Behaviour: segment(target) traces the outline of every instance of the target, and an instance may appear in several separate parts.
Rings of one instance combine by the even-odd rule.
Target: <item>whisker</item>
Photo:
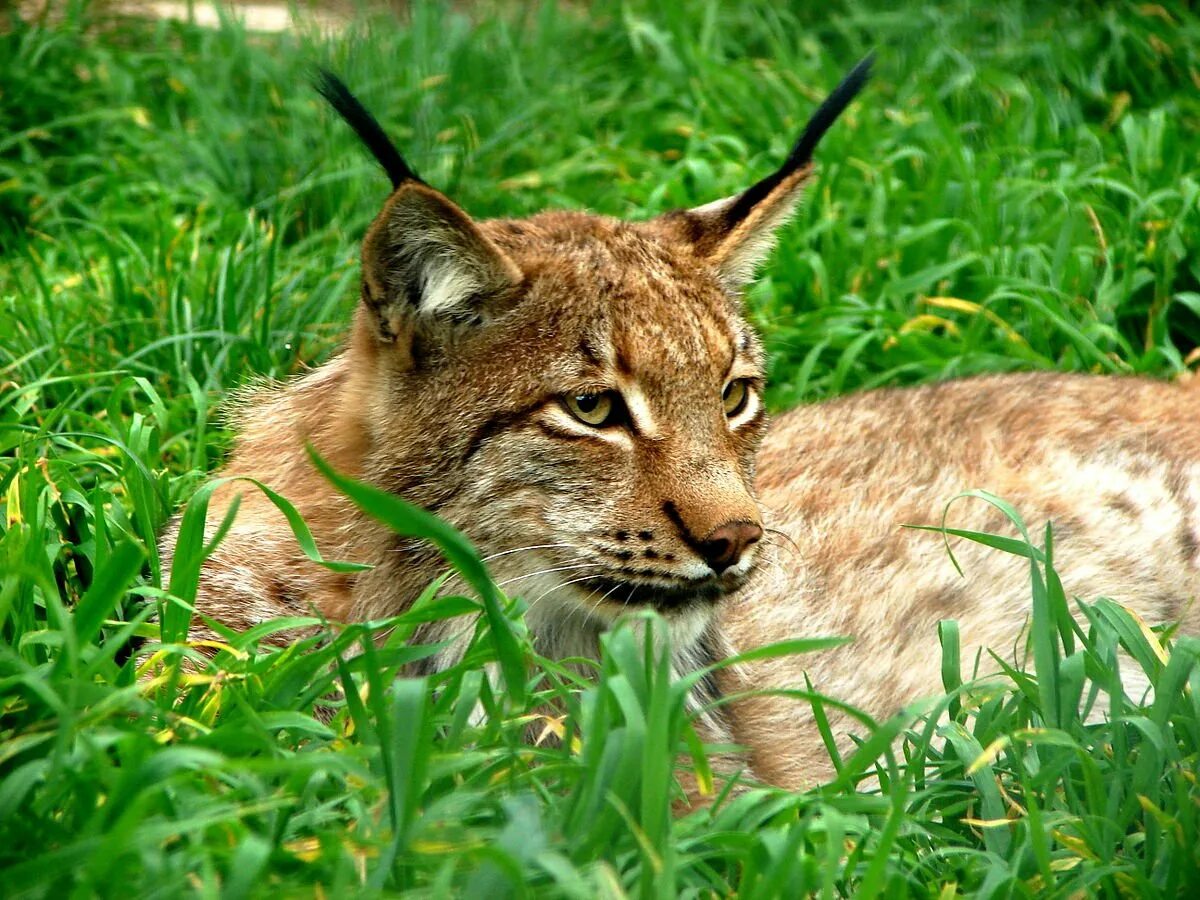
[[[579,546],[566,542],[553,543],[525,546],[502,551],[482,557],[482,561],[487,561],[515,553],[541,549],[546,549],[564,547],[579,550]]]
[[[560,548],[564,547],[578,550],[583,549],[576,545],[565,542],[525,546],[502,551],[482,557],[482,561],[487,562],[508,555],[521,552],[526,552],[541,549]],[[458,571],[454,571],[443,586],[443,591],[456,580],[461,580],[462,576]],[[586,557],[581,554],[573,562]],[[498,585],[508,582],[497,582]]]
[[[550,589],[530,602],[527,608],[527,613],[533,609],[538,603],[557,590],[563,587],[588,580],[594,578],[601,577],[604,573],[597,573],[590,575],[580,577],[555,586]],[[560,626],[554,629],[556,631],[565,631],[576,611],[580,611],[581,607],[577,606],[568,611],[567,615]]]
[[[623,609],[627,609],[635,593],[638,586],[637,584],[630,585],[630,591],[628,595],[625,599],[621,604]]]
[[[622,585],[618,583],[613,585],[588,608],[587,603],[596,594],[598,589],[592,589],[580,604],[573,605],[564,621],[564,629],[568,626],[573,618],[577,615],[581,617],[582,624],[586,624],[588,618],[592,617],[595,612],[603,601]]]
[[[772,575],[777,573],[786,578],[793,573],[777,559],[768,559],[758,564],[757,571],[763,575]],[[789,583],[788,588],[788,592],[792,595],[809,594],[813,593],[813,589],[802,584]]]
[[[529,603],[529,608],[532,608],[534,604],[543,599],[550,594],[566,586],[602,576],[603,573],[594,573],[578,578],[569,580],[556,585],[547,590]]]
[[[603,601],[614,592],[619,589],[621,585],[618,583],[609,588],[591,607],[588,611],[589,616],[593,615]],[[595,592],[594,590],[587,599],[589,599]]]
[[[600,567],[600,564],[594,563],[578,563],[539,570],[519,575],[497,582],[497,586],[501,586],[524,579],[555,572],[575,570],[592,567],[590,568]]]
[[[768,527],[769,528],[764,528],[764,532],[781,537],[789,543],[794,551],[797,555],[802,555],[802,552],[799,546],[793,538],[782,530]]]

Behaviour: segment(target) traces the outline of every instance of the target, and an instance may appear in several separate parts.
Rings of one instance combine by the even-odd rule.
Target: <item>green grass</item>
[[[356,241],[386,195],[385,180],[307,86],[311,63],[331,64],[376,109],[421,173],[481,217],[566,206],[636,217],[729,194],[770,169],[824,91],[870,47],[881,52],[877,78],[822,145],[820,178],[748,301],[771,347],[771,403],[777,407],[875,385],[1024,367],[1177,374],[1197,364],[1200,305],[1200,16],[1179,4],[942,3],[895,12],[884,2],[831,2],[788,12],[766,1],[734,4],[515,6],[464,14],[417,2],[405,22],[376,17],[339,36],[268,37],[108,18],[103,8],[72,4],[57,23],[0,34],[0,892],[8,896],[212,896],[388,894],[409,889],[432,896],[1060,896],[1156,897],[1200,895],[1200,641],[1152,637],[1110,600],[1086,606],[1088,629],[1071,628],[1047,533],[1002,545],[1029,557],[1033,667],[975,683],[951,622],[927,638],[943,645],[946,695],[862,730],[863,745],[833,784],[799,796],[759,789],[674,817],[667,773],[680,751],[706,765],[662,660],[624,628],[612,634],[590,680],[532,654],[516,607],[494,590],[461,539],[399,503],[362,491],[359,500],[400,527],[439,540],[474,587],[467,596],[270,653],[256,648],[262,630],[229,639],[234,650],[189,670],[179,638],[202,546],[187,540],[173,577],[154,558],[154,535],[216,465],[230,438],[213,412],[226,392],[254,375],[287,376],[331,353],[356,298]],[[406,641],[419,617],[469,614],[489,610],[464,663],[423,681],[397,677],[404,665],[431,651]],[[1152,704],[1123,694],[1116,647],[1159,686]],[[489,663],[507,672],[512,689],[498,694],[482,672]],[[531,722],[561,731],[562,741],[528,742]],[[1104,709],[1108,723],[1085,724],[1078,711]],[[130,657],[132,636],[154,657]]]

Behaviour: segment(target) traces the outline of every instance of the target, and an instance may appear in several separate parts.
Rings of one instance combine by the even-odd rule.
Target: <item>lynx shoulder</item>
[[[1072,592],[1121,596],[1151,621],[1181,620],[1194,631],[1200,489],[1200,391],[1143,380],[1042,374],[980,378],[915,389],[873,392],[794,410],[769,427],[762,399],[763,347],[743,315],[740,295],[812,176],[816,144],[867,81],[870,59],[855,67],[816,112],[782,167],[737,195],[639,223],[568,211],[478,222],[418,176],[344,84],[324,74],[320,89],[383,165],[394,189],[362,241],[361,299],[341,354],[303,378],[259,393],[240,408],[237,445],[221,474],[257,478],[295,502],[325,556],[371,564],[357,575],[326,572],[303,557],[283,516],[258,491],[244,490],[237,520],[202,572],[198,607],[233,628],[314,609],[337,622],[402,612],[444,568],[436,552],[396,536],[360,514],[314,470],[304,449],[309,442],[338,469],[427,508],[464,530],[489,558],[499,583],[528,601],[527,621],[543,652],[559,656],[596,653],[598,635],[627,609],[653,607],[668,620],[682,667],[723,652],[805,634],[852,634],[857,643],[835,652],[726,672],[720,688],[803,685],[806,672],[821,689],[876,710],[890,710],[939,683],[930,647],[939,618],[958,618],[970,646],[1011,647],[1026,618],[1021,577],[1002,556],[962,551],[967,577],[957,576],[938,539],[900,526],[939,521],[945,502],[967,488],[985,488],[1014,501],[1033,522],[1055,521]],[[758,773],[783,786],[820,778],[826,756],[799,706],[765,698],[733,705],[728,724],[734,738],[750,745]],[[993,526],[986,504],[956,506],[955,525]],[[210,525],[241,489],[233,481],[215,494]]]

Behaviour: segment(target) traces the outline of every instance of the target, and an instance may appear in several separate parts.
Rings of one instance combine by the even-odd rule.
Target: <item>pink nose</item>
[[[703,540],[699,542],[697,549],[709,566],[718,574],[739,562],[747,548],[761,539],[763,530],[759,524],[747,522],[730,522],[717,527]]]

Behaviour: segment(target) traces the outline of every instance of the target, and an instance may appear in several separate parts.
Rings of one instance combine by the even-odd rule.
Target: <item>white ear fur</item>
[[[521,277],[518,268],[487,239],[461,210],[430,189],[405,191],[391,207],[386,226],[393,258],[387,263],[392,289],[407,291],[418,315],[436,317],[460,317],[487,313],[478,303],[488,294],[503,290]]]
[[[777,244],[777,231],[794,215],[803,191],[797,188],[772,202],[765,201],[752,217],[731,231],[717,246],[710,258],[715,264],[722,281],[730,288],[739,289],[752,281],[760,267]],[[737,198],[731,197],[717,202],[729,208]],[[694,212],[717,205],[707,204]]]
[[[521,278],[520,268],[489,240],[463,211],[438,192],[423,185],[408,185],[398,190],[388,202],[364,242],[363,253],[368,300],[381,318],[381,333],[392,336],[400,332],[398,318],[406,317],[431,323],[439,321],[449,324],[487,321],[496,311],[491,301],[506,294]]]
[[[759,267],[774,248],[778,231],[794,213],[799,204],[810,169],[806,168],[785,179],[769,194],[761,200],[741,220],[730,223],[730,214],[742,195],[735,195],[691,209],[685,214],[697,227],[699,237],[697,249],[714,265],[723,283],[732,290],[740,289],[753,279]]]
[[[470,299],[478,296],[483,287],[482,283],[474,277],[470,271],[457,267],[452,260],[446,260],[443,264],[435,263],[428,264],[425,271],[425,282],[418,312],[425,315],[435,316],[442,315],[463,315],[470,313],[469,304]]]

